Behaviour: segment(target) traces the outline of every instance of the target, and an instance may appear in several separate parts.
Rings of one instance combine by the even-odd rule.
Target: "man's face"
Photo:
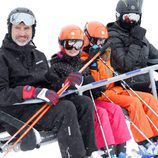
[[[32,38],[32,26],[29,26],[25,25],[22,21],[20,24],[16,25],[13,24],[12,26],[11,35],[12,39],[16,44],[20,46],[24,46],[29,43]]]

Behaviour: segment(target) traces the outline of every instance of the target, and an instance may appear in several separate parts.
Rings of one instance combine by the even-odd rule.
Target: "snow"
[[[24,151],[19,151],[17,152],[13,150],[9,153],[7,154],[5,158],[30,158],[28,157],[33,158],[52,158],[53,155],[53,158],[61,158],[60,149],[59,151],[58,141],[56,140],[55,139],[52,143],[41,146],[39,149],[35,149],[31,151],[27,151],[23,152]],[[0,156],[0,158],[2,157],[4,153],[1,153]]]
[[[128,142],[127,140],[127,148],[126,146],[127,153],[128,155],[134,157],[132,158],[136,158],[136,153],[133,151],[138,151],[138,146],[136,142],[134,140],[132,133],[130,129],[130,125],[129,121],[126,121],[127,125],[131,135],[132,139],[131,138]]]
[[[22,151],[15,152],[15,151],[10,152],[6,157],[7,158],[30,158],[28,157],[33,158],[52,158],[53,155],[53,158],[61,158],[61,156],[57,140],[56,140],[50,144],[44,145],[39,148],[40,149],[35,149],[31,151],[22,152]],[[128,155],[133,156],[131,157],[136,158],[135,153],[131,151],[136,150],[138,150],[138,147],[134,140],[132,139],[127,142],[127,151]],[[0,154],[0,158],[2,155],[4,154]]]
[[[32,151],[23,152],[21,151],[17,152],[13,152],[9,154],[8,155],[6,158],[14,158],[12,157],[19,158],[27,158],[29,157],[34,158],[38,157],[36,158],[52,158],[52,154],[53,156],[53,158],[61,158],[60,150],[59,149],[58,142],[56,141],[52,143],[48,145],[48,144],[44,146],[43,146],[39,149],[35,149]]]
[[[28,157],[33,158],[52,158],[53,155],[53,158],[62,158],[60,153],[59,144],[58,146],[58,141],[56,139],[54,140],[48,144],[46,144],[42,145],[39,149],[35,149],[31,151],[24,151],[26,152],[21,151],[15,152],[14,150],[7,155],[6,158],[30,158]],[[134,151],[138,151],[138,146],[134,140],[133,138],[127,142],[127,154],[131,156],[133,157],[131,158],[137,158],[136,152],[132,152]],[[127,120],[127,124],[130,132],[131,132],[130,127],[130,125],[128,121]],[[4,134],[0,136],[1,138],[5,136],[4,135],[6,136],[6,134]],[[1,158],[2,158],[3,154],[1,152],[0,157]],[[132,134],[131,135],[132,137]]]

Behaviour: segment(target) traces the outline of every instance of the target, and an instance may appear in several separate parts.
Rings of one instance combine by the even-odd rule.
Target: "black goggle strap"
[[[91,37],[87,29],[87,24],[89,23],[86,23],[84,30],[85,34],[88,38],[89,42],[93,45],[97,45],[98,40],[102,40],[102,38],[99,38]],[[106,42],[106,39],[105,40]]]
[[[87,27],[88,23],[86,23],[84,30],[85,34],[88,38],[89,42],[93,45],[95,44],[93,41],[93,39],[90,35],[87,29]]]

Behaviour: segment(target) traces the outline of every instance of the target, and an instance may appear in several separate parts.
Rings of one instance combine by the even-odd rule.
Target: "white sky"
[[[51,55],[59,50],[58,43],[58,35],[62,27],[68,24],[75,24],[83,28],[86,22],[92,20],[99,21],[105,24],[105,25],[109,22],[115,21],[115,10],[118,0],[76,0],[78,1],[72,0],[0,0],[0,27],[1,25],[0,32],[0,45],[2,41],[7,30],[7,26],[6,22],[8,15],[13,8],[20,7],[27,7],[31,9],[34,13],[36,17],[37,21],[36,33],[34,41],[38,49],[44,52],[49,59]],[[158,0],[144,0],[143,11],[142,26],[147,29],[147,37],[154,46],[158,48],[158,16],[157,18],[158,12]]]

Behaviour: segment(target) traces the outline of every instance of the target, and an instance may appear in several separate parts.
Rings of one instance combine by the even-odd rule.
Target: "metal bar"
[[[158,98],[157,97],[157,93],[155,81],[153,72],[155,71],[153,70],[149,70],[150,81],[151,83],[152,93],[157,100]]]

